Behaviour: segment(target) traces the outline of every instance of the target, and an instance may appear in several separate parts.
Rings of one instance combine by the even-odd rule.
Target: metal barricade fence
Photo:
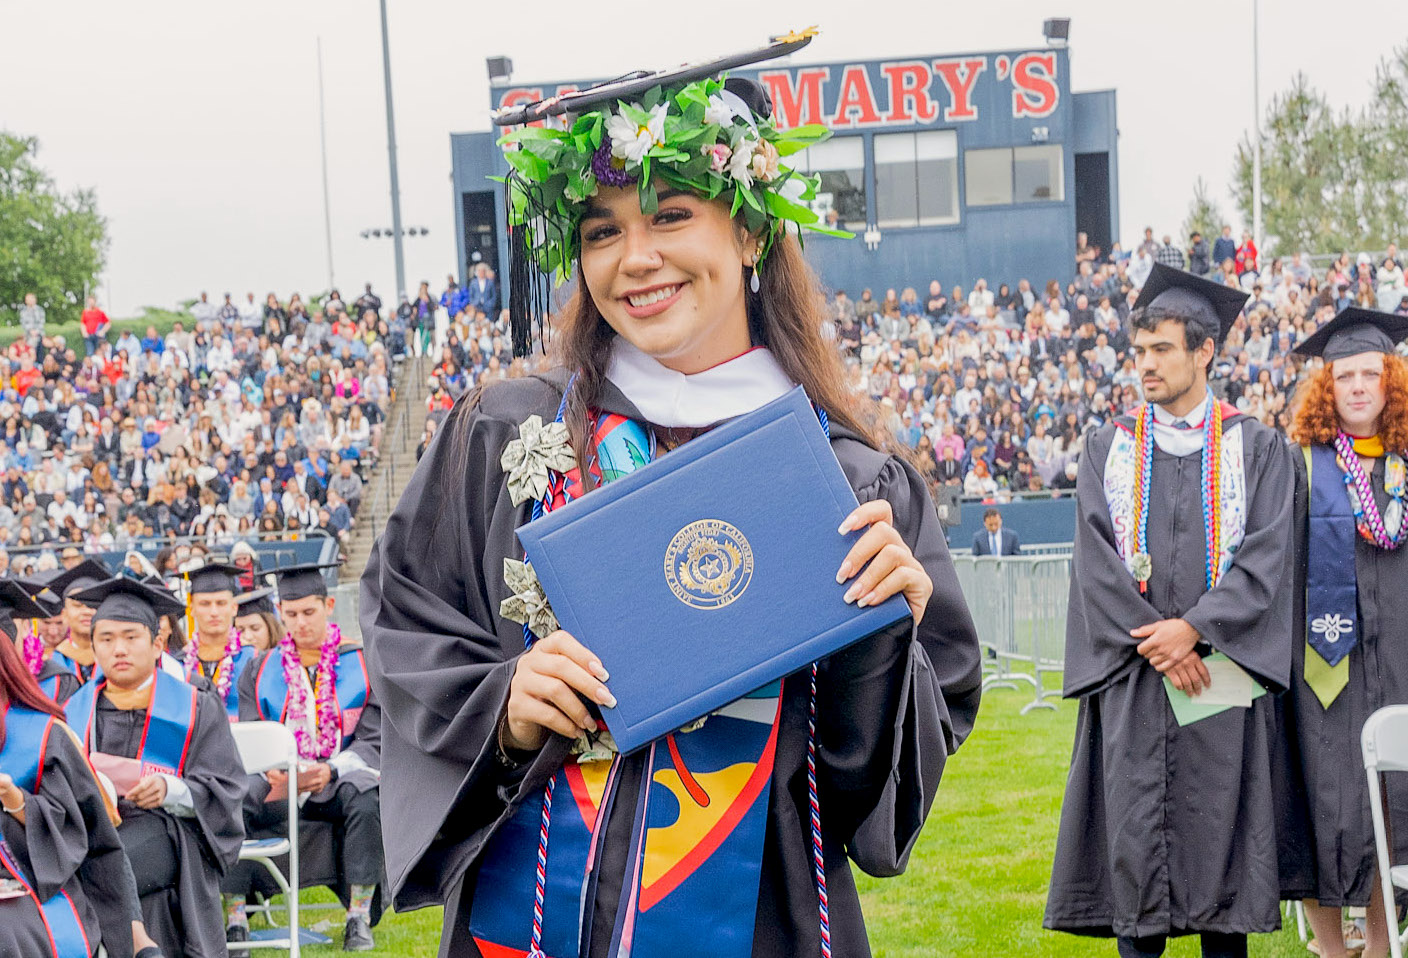
[[[983,688],[1018,689],[1018,682],[1031,685],[1035,698],[1021,709],[1022,715],[1036,708],[1055,709],[1058,695],[1046,689],[1045,676],[1062,674],[1064,662],[1065,626],[1071,566],[1070,554],[999,556],[954,555],[953,559],[961,588],[973,618],[984,655]]]

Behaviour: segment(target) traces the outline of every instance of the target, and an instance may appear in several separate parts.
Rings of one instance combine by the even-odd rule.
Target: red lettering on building
[[[822,102],[823,88],[830,75],[830,70],[824,67],[798,69],[794,74],[790,71],[768,71],[758,73],[758,80],[767,90],[773,102],[775,123],[781,128],[793,128],[812,123],[821,123],[825,121]]]
[[[929,94],[929,87],[932,81],[932,74],[928,65],[921,61],[906,61],[882,64],[880,70],[888,80],[890,109],[884,120],[887,124],[932,123],[938,117],[938,106]]]
[[[830,125],[834,129],[879,125],[882,121],[876,106],[874,94],[868,74],[863,65],[849,65],[844,68],[840,87],[837,106]]]
[[[944,121],[959,121],[974,120],[978,118],[978,112],[972,101],[972,93],[979,75],[987,68],[987,57],[942,59],[933,61],[933,68],[948,90],[950,103],[944,110]]]
[[[1013,63],[1012,78],[1014,86],[1012,114],[1014,118],[1042,118],[1050,116],[1057,107],[1059,100],[1059,89],[1055,81],[1056,66],[1054,53],[1028,53],[1017,58]]]

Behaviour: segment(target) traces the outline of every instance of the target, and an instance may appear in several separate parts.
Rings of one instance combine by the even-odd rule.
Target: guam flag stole
[[[52,716],[17,705],[11,705],[5,714],[5,744],[0,750],[0,768],[8,773],[16,785],[31,793],[37,792],[41,786],[45,753],[55,720]],[[87,958],[91,953],[87,936],[77,906],[65,891],[61,891],[42,903],[7,844],[0,839],[0,875],[18,882],[39,911],[49,937],[53,958]]]
[[[617,826],[629,825],[631,833],[610,835],[612,843],[630,842],[611,934],[613,955],[748,958],[752,951],[767,813],[780,718],[781,683],[775,683],[714,713],[691,731],[677,731],[631,757],[584,761],[570,755],[547,791],[530,795],[491,838],[479,865],[469,922],[477,946],[486,958],[526,958],[535,940],[545,958],[570,958],[587,952],[593,933],[598,865],[605,851],[607,824],[617,803],[630,803],[632,814],[614,816]],[[617,415],[602,415],[596,421],[597,460],[588,465],[599,481],[609,482],[648,462],[653,445],[643,424]],[[549,485],[550,509],[581,494],[580,474],[574,469]],[[640,785],[621,789],[623,762],[641,763]]]
[[[157,772],[181,777],[194,728],[199,692],[192,686],[158,668],[154,673],[152,697],[148,706],[146,725],[136,759],[143,777]],[[94,748],[93,729],[98,696],[106,685],[106,681],[90,681],[82,686],[69,700],[65,707],[68,723],[80,732],[86,749],[91,752]]]

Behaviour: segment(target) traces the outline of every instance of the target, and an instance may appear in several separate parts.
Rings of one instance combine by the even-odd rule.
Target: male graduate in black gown
[[[66,705],[69,722],[83,739],[94,764],[111,778],[119,794],[123,821],[118,830],[133,867],[146,926],[168,956],[203,958],[226,955],[219,895],[220,877],[235,863],[244,834],[240,813],[246,783],[227,717],[215,697],[159,669],[160,648],[156,640],[159,615],[180,613],[182,604],[167,592],[120,575],[81,592],[75,597],[96,607],[92,620],[93,648],[104,677],[85,685]]]
[[[76,565],[56,575],[48,581],[48,589],[63,600],[63,616],[69,635],[56,647],[53,657],[79,677],[81,683],[89,681],[94,671],[94,658],[91,642],[91,624],[93,607],[75,598],[76,594],[108,578],[110,574],[105,566],[93,559],[86,559]]]
[[[1198,933],[1206,956],[1245,956],[1246,934],[1279,928],[1276,806],[1273,800],[1273,748],[1279,729],[1274,695],[1288,686],[1292,604],[1291,495],[1293,476],[1289,448],[1277,434],[1211,398],[1206,375],[1218,346],[1246,300],[1244,294],[1157,264],[1131,313],[1132,339],[1148,406],[1099,430],[1088,439],[1080,464],[1074,562],[1069,605],[1064,693],[1081,704],[1046,914],[1045,927],[1081,934],[1117,937],[1123,958],[1162,954],[1167,936]],[[1215,696],[1229,696],[1232,707],[1214,709]]]
[[[332,829],[300,828],[300,868],[303,884],[330,884],[347,907],[343,950],[362,951],[375,947],[371,927],[380,912],[376,894],[384,875],[380,804],[381,710],[370,690],[361,642],[345,641],[330,617],[336,600],[329,596],[322,570],[330,567],[311,562],[276,570],[280,614],[291,639],[258,654],[243,671],[239,691],[240,721],[281,721],[295,732],[302,760],[297,788],[308,797],[300,804],[300,822],[325,823]],[[252,833],[283,833],[287,820],[287,776],[275,771],[250,777],[245,817]],[[249,888],[241,870],[226,885],[226,891],[241,896]],[[232,936],[238,938],[241,914],[232,910]]]
[[[240,674],[253,657],[254,649],[231,643],[231,636],[238,610],[237,601],[239,567],[221,563],[209,563],[186,574],[189,580],[189,602],[195,631],[185,651],[187,675],[199,674],[210,681],[217,693],[223,688],[223,700],[231,720],[238,718],[238,691]]]

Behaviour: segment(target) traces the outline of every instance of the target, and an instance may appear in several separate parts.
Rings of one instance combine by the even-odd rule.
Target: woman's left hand
[[[843,583],[860,574],[844,596],[845,601],[861,607],[873,606],[896,594],[903,593],[915,622],[921,621],[933,589],[933,582],[893,525],[893,509],[887,500],[880,499],[861,505],[844,520],[838,531],[843,534],[868,526],[867,530],[852,547],[837,574],[837,583]]]

